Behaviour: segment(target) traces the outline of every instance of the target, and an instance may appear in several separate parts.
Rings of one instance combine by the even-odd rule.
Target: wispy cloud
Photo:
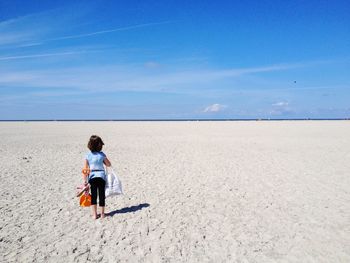
[[[228,107],[225,105],[217,104],[213,104],[208,106],[203,110],[203,113],[214,113],[222,111]]]
[[[282,107],[290,105],[288,104],[290,103],[285,101],[282,101],[274,103],[273,102],[272,106]]]
[[[88,8],[81,10],[73,9],[67,8],[54,9],[10,19],[0,22],[0,47],[8,46],[15,48],[37,46],[45,44],[49,42],[62,41],[72,39],[76,39],[89,37],[121,31],[126,31],[172,23],[175,22],[169,20],[165,21],[144,23],[117,27],[107,29],[84,33],[65,35],[64,34],[77,27],[86,17]]]
[[[63,10],[49,10],[43,12],[30,14],[7,20],[0,22],[0,46],[12,46],[17,44],[21,45],[32,44],[36,44],[40,43],[40,39],[44,38],[53,33],[57,33],[61,32],[64,27],[68,24],[73,22],[73,18],[69,15],[65,15],[65,12],[60,12]],[[60,19],[56,19],[59,14]],[[76,17],[80,16],[77,13]],[[35,43],[28,43],[33,42]]]
[[[290,105],[291,104],[287,101],[280,101],[272,104],[272,109],[270,109],[269,114],[272,115],[288,115],[294,113],[294,109],[288,105]]]
[[[17,49],[17,47],[19,48],[26,47],[30,47],[39,46],[43,44],[43,42],[36,42],[32,43],[28,43],[20,44],[15,46]]]
[[[11,47],[27,47],[38,46],[43,45],[49,42],[62,41],[72,39],[76,39],[89,37],[121,31],[133,30],[135,29],[149,27],[171,23],[174,21],[166,21],[150,23],[145,23],[128,26],[109,29],[80,34],[71,35],[53,38],[45,38],[45,35],[58,34],[53,26],[51,30],[48,30],[47,26],[38,26],[32,25],[32,27],[26,26],[21,26],[25,21],[29,19],[30,15],[29,17],[24,17],[13,21],[13,23],[7,23],[3,22],[2,27],[0,23],[0,32],[1,36],[0,41],[0,45],[17,44]],[[29,24],[34,22],[30,21]],[[32,28],[36,28],[35,30]]]
[[[34,58],[48,57],[59,56],[64,56],[78,54],[86,53],[86,51],[72,51],[70,52],[50,53],[39,54],[35,54],[18,56],[14,56],[0,57],[0,61],[9,60],[25,59]]]
[[[184,90],[188,85],[195,86],[200,89],[201,85],[226,79],[237,78],[243,75],[252,74],[259,72],[269,72],[281,70],[285,70],[295,66],[273,66],[223,70],[218,69],[177,71],[155,72],[150,73],[144,66],[138,67],[124,65],[106,66],[101,67],[91,66],[85,66],[74,68],[66,68],[46,70],[9,71],[0,73],[0,85],[8,75],[15,76],[32,76],[31,80],[22,81],[20,77],[17,81],[15,77],[11,77],[12,83],[7,80],[7,85],[23,86],[50,87],[73,87],[88,90],[117,90],[140,91],[163,91],[165,87],[177,90]],[[4,59],[18,59],[24,56],[6,57]],[[53,54],[45,54],[48,55],[59,55],[71,54],[68,52]],[[39,54],[32,56],[41,56]]]
[[[98,31],[82,34],[78,34],[74,35],[66,36],[55,38],[44,40],[42,42],[54,41],[61,40],[72,39],[89,37],[102,34],[111,33],[119,31],[123,31],[130,30],[147,27],[159,25],[166,24],[173,22],[174,21],[165,21],[161,22],[147,23],[133,25],[124,27],[120,27],[111,29]]]

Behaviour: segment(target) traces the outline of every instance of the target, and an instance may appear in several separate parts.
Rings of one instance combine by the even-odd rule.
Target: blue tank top
[[[103,162],[106,157],[106,155],[102,152],[90,152],[86,155],[86,159],[88,162],[90,170],[90,173],[88,179],[90,180],[93,178],[101,178],[105,180],[106,180],[105,169],[104,171],[104,166]]]

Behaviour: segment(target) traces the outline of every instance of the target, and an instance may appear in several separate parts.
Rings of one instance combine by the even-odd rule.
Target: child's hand
[[[88,176],[90,173],[90,169],[88,168],[83,168],[82,171],[83,175]]]

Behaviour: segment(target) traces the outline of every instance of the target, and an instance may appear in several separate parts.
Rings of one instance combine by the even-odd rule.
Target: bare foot
[[[97,219],[98,217],[97,213],[96,215],[91,216],[93,217],[93,219]]]
[[[101,219],[105,218],[105,214],[103,214],[105,213],[101,214]]]

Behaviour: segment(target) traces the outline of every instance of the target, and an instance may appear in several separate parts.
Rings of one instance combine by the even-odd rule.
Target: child
[[[91,151],[86,155],[85,164],[85,171],[86,169],[90,172],[84,174],[84,182],[85,184],[89,183],[91,191],[91,205],[94,219],[97,219],[97,192],[99,197],[99,205],[101,208],[101,218],[105,217],[104,211],[105,203],[105,188],[106,176],[104,166],[110,167],[111,163],[103,152],[101,151],[104,144],[101,138],[96,135],[92,135],[88,143],[88,147]]]

